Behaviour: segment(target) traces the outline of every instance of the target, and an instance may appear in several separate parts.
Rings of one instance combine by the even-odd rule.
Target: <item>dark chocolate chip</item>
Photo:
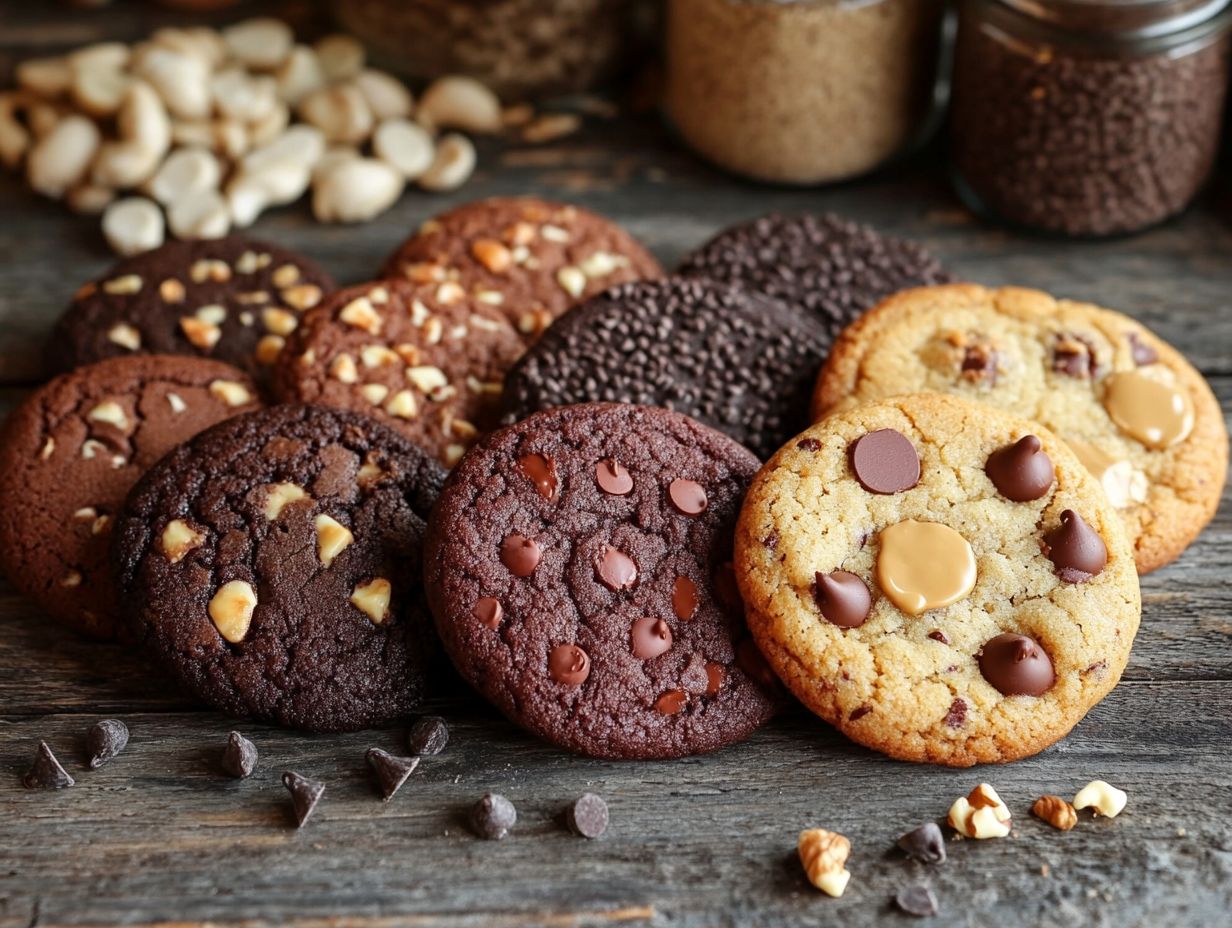
[[[707,686],[704,695],[711,696],[717,695],[723,684],[725,677],[725,672],[722,665],[714,662],[710,662],[705,665],[705,669],[707,677]]]
[[[934,822],[929,822],[900,836],[896,845],[910,857],[923,863],[934,864],[944,863],[947,857],[946,846],[941,828]]]
[[[950,644],[950,639],[941,629],[935,629],[929,632],[927,637],[931,639],[947,645]]]
[[[446,746],[449,740],[449,730],[444,718],[437,716],[423,716],[415,721],[408,732],[408,743],[411,753],[418,756],[430,756],[440,754]]]
[[[855,722],[871,713],[873,709],[872,705],[865,704],[858,707],[851,712],[849,716],[849,722]]]
[[[1030,637],[1012,633],[1003,633],[986,642],[978,656],[979,667],[984,678],[1003,695],[1022,695],[1039,696],[1051,688],[1055,681],[1055,676],[1052,662],[1046,651]]]
[[[549,673],[554,680],[568,686],[577,686],[583,683],[589,675],[591,662],[587,653],[580,647],[575,644],[562,644],[553,648],[549,655]]]
[[[796,447],[803,451],[814,453],[820,450],[822,446],[820,441],[814,438],[805,438],[800,440],[796,443]]]
[[[951,704],[944,719],[945,724],[951,728],[961,728],[965,723],[967,718],[968,706],[966,702],[961,698],[955,698]]]
[[[1089,340],[1081,336],[1058,333],[1054,338],[1052,367],[1054,371],[1076,378],[1089,379],[1095,375],[1098,369],[1094,346]]]
[[[851,465],[857,479],[864,488],[870,492],[881,494],[894,494],[914,487],[920,479],[920,461],[915,448],[905,436],[893,429],[881,429],[863,435],[852,444],[850,454]]]
[[[1054,467],[1048,455],[1043,451],[1040,439],[1033,435],[1026,435],[1013,444],[998,449],[990,454],[986,463],[985,472],[1000,493],[1008,499],[1018,502],[1032,501],[1041,498],[1053,484],[1055,477]]]
[[[1141,340],[1137,332],[1131,331],[1127,337],[1130,347],[1132,358],[1136,365],[1141,366],[1149,365],[1158,361],[1158,354],[1154,348]]]
[[[113,719],[98,721],[88,730],[86,738],[87,750],[89,756],[88,765],[91,769],[99,768],[123,751],[129,741],[129,732],[127,726],[121,721]]]
[[[638,572],[635,562],[626,554],[614,548],[604,545],[601,550],[599,558],[595,565],[596,574],[602,583],[611,590],[616,591],[628,589],[636,583]]]
[[[229,734],[227,744],[222,754],[221,765],[224,772],[230,776],[237,778],[245,778],[251,775],[257,766],[258,758],[258,751],[254,744],[237,731],[233,731]]]
[[[684,515],[693,516],[699,515],[706,510],[709,502],[704,488],[695,481],[678,478],[671,482],[668,489],[669,497],[674,507]]]
[[[608,459],[598,462],[595,471],[595,480],[600,489],[609,495],[622,496],[626,495],[632,491],[634,485],[632,477],[628,470],[614,460]]]
[[[283,773],[282,782],[289,792],[291,797],[294,816],[298,827],[302,827],[313,813],[325,790],[325,784],[302,776],[292,771],[287,771]]]
[[[634,656],[642,660],[652,659],[668,651],[672,644],[672,633],[666,621],[661,618],[643,617],[634,622],[631,631],[631,649]]]
[[[653,707],[662,715],[674,715],[680,712],[687,703],[688,697],[684,691],[679,689],[673,689],[660,694]]]
[[[592,793],[584,793],[568,809],[566,815],[567,823],[571,831],[580,836],[591,839],[597,838],[603,834],[609,824],[609,810],[604,798]]]
[[[75,786],[74,778],[62,767],[45,741],[40,741],[34,762],[22,779],[23,786],[28,789],[41,788],[60,789]]]
[[[558,487],[558,481],[554,462],[543,454],[524,454],[518,461],[521,471],[534,485],[540,496],[548,501],[555,498]]]
[[[419,756],[400,757],[373,746],[366,753],[366,760],[373,769],[384,799],[389,801],[420,763]]]
[[[542,553],[540,547],[534,540],[519,534],[511,534],[503,540],[500,550],[500,557],[503,564],[517,577],[526,577],[531,575],[539,563]]]
[[[1059,526],[1044,536],[1047,557],[1054,563],[1057,574],[1062,581],[1069,583],[1085,582],[1102,571],[1107,562],[1107,549],[1101,537],[1076,511],[1068,509],[1061,513]]]
[[[964,380],[973,383],[985,383],[991,386],[997,383],[1000,355],[990,344],[985,342],[978,342],[965,348],[961,364],[961,375]]]
[[[774,551],[777,547],[779,542],[779,536],[777,532],[771,531],[762,541],[763,546],[768,550]]]
[[[683,576],[677,576],[674,584],[672,600],[674,614],[681,620],[689,620],[694,614],[698,605],[698,597],[696,585],[693,581]]]
[[[938,914],[938,902],[933,892],[929,887],[922,885],[911,885],[900,889],[895,897],[895,903],[900,910],[906,914],[916,917],[930,917]]]
[[[500,626],[503,615],[503,608],[500,602],[492,597],[481,597],[475,604],[472,610],[472,615],[476,620],[489,627],[495,629]]]
[[[831,623],[842,628],[857,628],[864,624],[869,614],[871,606],[871,596],[866,584],[858,575],[842,570],[837,570],[827,574],[816,572],[814,592],[815,598],[822,615]]]
[[[485,793],[483,797],[475,803],[470,812],[469,821],[473,832],[479,837],[486,840],[499,840],[504,838],[515,824],[517,819],[516,809],[508,799],[499,794]]]

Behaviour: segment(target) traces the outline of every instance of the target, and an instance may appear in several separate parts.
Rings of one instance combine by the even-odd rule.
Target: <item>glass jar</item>
[[[665,105],[667,116],[685,142],[707,159],[730,171],[763,181],[806,185],[839,180],[865,173],[918,142],[933,110],[944,3],[940,0],[668,0]]]
[[[1031,229],[1074,237],[1095,237],[1129,233],[1154,225],[1184,210],[1209,178],[1216,157],[1229,79],[1232,16],[1228,0],[963,0],[954,63],[951,121],[953,167],[960,196],[974,209]]]

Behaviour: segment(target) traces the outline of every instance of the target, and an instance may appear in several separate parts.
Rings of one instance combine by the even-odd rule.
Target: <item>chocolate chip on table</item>
[[[408,743],[412,754],[418,756],[430,756],[440,754],[446,746],[449,740],[449,730],[444,718],[437,716],[422,716],[411,726],[408,736]]]
[[[815,598],[822,614],[830,623],[843,628],[857,628],[865,623],[871,607],[871,596],[866,584],[858,575],[842,570],[836,570],[827,574],[817,572],[815,578]]]
[[[302,776],[292,771],[287,771],[283,773],[282,782],[289,792],[291,797],[293,810],[298,827],[302,827],[313,813],[325,789],[325,784]]]
[[[903,913],[916,917],[930,917],[936,915],[938,911],[938,902],[933,892],[929,887],[917,884],[904,887],[895,895],[895,904]]]
[[[985,467],[985,472],[1001,494],[1012,501],[1025,502],[1041,498],[1053,484],[1055,473],[1050,457],[1042,450],[1040,439],[1033,435],[1026,435],[1013,444],[1000,448],[989,455]]]
[[[128,743],[129,733],[127,726],[119,720],[110,719],[97,722],[88,730],[86,738],[87,751],[89,756],[88,765],[92,770],[102,766],[122,752]]]
[[[897,846],[913,859],[924,863],[933,864],[945,863],[947,857],[945,840],[940,827],[934,822],[928,822],[900,836],[897,841]]]
[[[1053,563],[1057,574],[1064,583],[1082,583],[1101,572],[1107,563],[1107,547],[1099,535],[1075,510],[1067,509],[1061,513],[1059,527],[1045,534],[1046,555]]]
[[[28,789],[41,788],[60,789],[76,785],[73,777],[62,767],[45,741],[40,741],[34,762],[22,779],[23,786]]]
[[[920,478],[920,461],[915,448],[905,436],[893,429],[881,429],[863,435],[851,445],[850,455],[851,465],[857,480],[868,492],[890,495],[915,487]]]
[[[1004,633],[993,638],[984,645],[977,657],[981,673],[990,684],[1004,695],[1023,695],[1038,696],[1050,689],[1055,681],[1055,674],[1051,658],[1039,644],[1029,637],[1012,633]]]
[[[366,753],[366,760],[374,771],[384,799],[389,801],[419,765],[420,760],[418,756],[400,757],[378,748],[372,747]]]
[[[568,825],[571,831],[580,836],[592,839],[597,838],[603,834],[609,824],[609,811],[605,800],[599,795],[592,793],[583,793],[568,809],[566,815]]]
[[[233,778],[246,778],[251,775],[257,766],[258,758],[258,752],[256,746],[252,742],[237,731],[231,731],[228,737],[228,741],[221,758],[221,766],[224,772]]]
[[[504,838],[516,822],[517,816],[516,811],[512,803],[502,795],[491,793],[487,793],[471,808],[469,820],[471,828],[478,837],[487,840],[499,840]]]

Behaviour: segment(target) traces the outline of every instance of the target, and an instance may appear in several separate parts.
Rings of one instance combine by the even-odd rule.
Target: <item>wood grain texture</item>
[[[384,928],[388,926],[817,925],[871,926],[890,917],[889,897],[906,881],[926,881],[942,899],[942,923],[977,927],[1224,925],[1232,902],[1232,520],[1226,501],[1214,523],[1178,562],[1144,579],[1143,625],[1123,683],[1054,749],[1011,766],[960,771],[901,765],[854,746],[802,711],[793,711],[741,745],[715,755],[663,763],[610,763],[568,756],[521,734],[458,684],[432,703],[454,726],[447,752],[425,761],[392,803],[380,803],[363,765],[368,745],[404,751],[404,730],[318,738],[236,722],[196,709],[136,653],[74,639],[0,583],[0,927],[133,924]],[[347,283],[366,279],[410,228],[448,205],[484,195],[530,192],[572,200],[619,219],[669,264],[721,227],[769,210],[834,210],[924,242],[962,275],[989,284],[1018,283],[1101,303],[1134,314],[1182,350],[1210,377],[1225,410],[1232,410],[1232,204],[1225,186],[1176,223],[1122,241],[1078,245],[1013,235],[974,220],[951,197],[936,150],[885,175],[835,188],[805,191],[749,186],[716,173],[677,148],[654,120],[621,120],[543,148],[488,143],[474,182],[447,197],[412,192],[378,222],[353,228],[315,226],[303,204],[264,216],[253,233],[305,251]],[[7,175],[0,184],[0,415],[37,383],[42,340],[74,289],[111,263],[94,221],[35,198]],[[107,37],[134,37],[176,15],[127,2],[104,14],[0,3],[0,81],[27,54]],[[934,869],[908,862],[892,848],[899,832],[944,814],[950,802],[982,779],[994,783],[1015,814],[1014,835],[1000,842],[951,841],[949,863]],[[796,832],[806,826],[832,827],[853,839],[852,883],[840,901],[821,896],[807,884],[793,854]],[[1097,776],[1129,792],[1128,810],[1114,821],[1089,820],[1063,835],[1029,816],[1030,803],[1044,791],[1068,796]],[[504,843],[479,842],[463,826],[466,806],[488,789],[504,792],[519,806],[519,825]],[[567,834],[560,817],[565,804],[585,790],[601,792],[612,806],[611,831],[592,843]],[[133,732],[127,751],[98,772],[84,770],[84,732],[93,719],[123,717]],[[78,782],[59,794],[22,790],[19,780],[41,738],[48,740]],[[306,829],[293,829],[279,775],[290,768],[328,783],[324,801]],[[216,758],[232,726],[253,736],[263,756],[257,774],[241,784],[219,774]]]

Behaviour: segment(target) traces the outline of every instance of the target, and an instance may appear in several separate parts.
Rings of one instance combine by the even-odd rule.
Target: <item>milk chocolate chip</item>
[[[633,488],[633,480],[628,470],[612,459],[606,459],[596,464],[595,475],[595,480],[600,489],[609,495],[624,496],[631,492]]]
[[[1055,681],[1053,665],[1047,653],[1031,638],[1019,634],[1005,633],[995,637],[986,643],[977,657],[981,673],[990,684],[1004,695],[1023,695],[1038,696],[1050,689]]]
[[[1066,583],[1080,583],[1089,580],[1103,569],[1107,562],[1107,549],[1100,535],[1087,524],[1076,511],[1068,509],[1061,514],[1059,527],[1044,536],[1047,557],[1054,563],[1057,575]]]
[[[633,655],[641,660],[648,660],[658,656],[669,650],[672,644],[672,633],[666,621],[660,618],[644,617],[634,621],[631,632],[631,647]]]
[[[595,566],[596,574],[603,584],[613,591],[618,591],[630,588],[636,583],[638,572],[635,562],[627,555],[617,549],[604,545]]]
[[[526,577],[532,574],[539,563],[542,553],[540,547],[535,541],[520,534],[511,534],[505,538],[501,545],[500,554],[501,561],[515,576]]]
[[[500,602],[492,597],[482,597],[475,604],[472,610],[472,615],[476,620],[489,627],[494,629],[499,627],[503,616],[503,608]]]
[[[681,689],[672,689],[662,694],[655,702],[655,710],[664,715],[673,715],[679,713],[687,702],[687,694]]]
[[[696,584],[691,580],[683,576],[677,576],[675,580],[672,599],[673,611],[680,620],[687,620],[693,617],[698,605],[698,597]]]
[[[857,479],[864,488],[870,492],[887,495],[904,491],[915,486],[920,479],[920,461],[914,446],[905,436],[893,429],[881,429],[864,435],[852,444],[850,454],[851,465]]]
[[[586,680],[590,671],[590,658],[584,650],[575,644],[562,644],[553,648],[549,655],[549,673],[554,680],[568,686],[578,686]]]
[[[985,472],[1001,494],[1012,501],[1023,502],[1039,499],[1048,491],[1055,479],[1054,467],[1048,455],[1044,452],[1039,438],[1033,435],[1026,435],[1015,443],[992,452],[987,459]]]
[[[866,622],[871,606],[871,597],[867,586],[859,576],[843,570],[836,570],[828,574],[816,572],[815,597],[822,615],[831,623],[842,628],[857,628]]]
[[[540,496],[548,501],[554,499],[557,493],[558,483],[554,461],[540,454],[525,454],[519,460],[519,466],[525,476],[531,480]]]
[[[668,489],[670,499],[675,508],[684,515],[694,516],[699,515],[706,510],[708,503],[707,495],[703,487],[695,481],[684,479],[674,479]]]

